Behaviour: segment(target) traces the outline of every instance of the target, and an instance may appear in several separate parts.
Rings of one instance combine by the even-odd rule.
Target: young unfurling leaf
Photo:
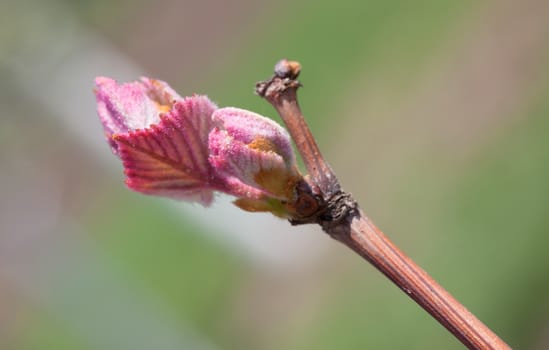
[[[123,162],[127,185],[130,189],[146,194],[195,201],[207,206],[212,202],[214,190],[238,197],[234,204],[248,211],[269,211],[279,216],[286,216],[286,203],[295,200],[295,187],[301,176],[298,171],[289,135],[284,129],[273,121],[250,111],[229,107],[220,109],[205,96],[194,95],[189,97],[181,97],[164,82],[147,78],[131,83],[119,84],[110,78],[96,78],[96,95],[99,115],[108,141],[113,151]]]

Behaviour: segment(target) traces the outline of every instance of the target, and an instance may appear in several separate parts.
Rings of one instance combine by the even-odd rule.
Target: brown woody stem
[[[299,74],[300,68],[299,62],[282,60],[275,66],[275,75],[267,81],[256,84],[256,92],[271,103],[284,121],[302,157],[310,177],[306,185],[301,184],[296,190],[298,194],[298,202],[316,202],[306,208],[302,204],[295,207],[303,209],[303,213],[290,220],[293,224],[310,223],[318,223],[331,236],[356,252],[380,271],[446,328],[469,349],[511,349],[508,345],[471,313],[416,264],[393,244],[364,214],[350,195],[342,191],[335,175],[323,158],[315,141],[303,117],[297,101],[297,88],[301,85],[296,79]]]
[[[264,82],[261,82],[256,85],[256,92],[261,96],[268,100],[275,108],[283,120],[301,155],[305,166],[311,178],[311,182],[315,184],[322,193],[331,193],[340,189],[336,178],[329,165],[325,162],[313,136],[303,116],[297,100],[297,89],[301,84],[295,79],[299,73],[300,67],[299,63],[285,60],[281,60],[275,68],[275,75],[270,79]]]

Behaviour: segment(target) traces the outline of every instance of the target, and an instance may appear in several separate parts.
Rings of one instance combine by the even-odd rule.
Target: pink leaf
[[[112,139],[112,135],[124,133],[145,128],[160,121],[160,113],[169,111],[176,100],[181,100],[181,97],[163,81],[147,78],[143,78],[139,81],[121,84],[112,79],[104,77],[97,77],[95,81],[96,86],[95,91],[97,103],[97,110],[105,131],[107,139],[112,148],[113,152],[117,153],[116,145]]]
[[[270,211],[279,216],[286,216],[288,208],[285,204],[294,200],[295,186],[301,177],[297,169],[289,135],[284,129],[273,121],[253,112],[231,107],[220,109],[205,96],[181,97],[163,81],[147,78],[133,82],[120,84],[109,78],[97,77],[95,90],[98,112],[108,141],[113,151],[123,162],[127,185],[130,189],[146,194],[196,201],[208,206],[212,202],[214,190],[238,197],[236,205],[249,211]]]
[[[151,125],[146,129],[114,135],[113,139],[117,146],[119,155],[124,164],[127,186],[133,190],[147,194],[198,201],[204,205],[209,205],[213,198],[213,191],[222,189],[208,161],[208,134],[212,126],[211,116],[216,107],[206,96],[193,96],[176,102],[170,112],[160,116],[160,122],[156,125]]]
[[[210,133],[209,139],[210,157],[210,162],[217,172],[229,186],[237,197],[255,198],[270,197],[281,199],[289,199],[293,194],[291,187],[299,176],[297,170],[289,136],[283,128],[271,120],[253,112],[231,107],[215,110],[212,118],[216,126]]]

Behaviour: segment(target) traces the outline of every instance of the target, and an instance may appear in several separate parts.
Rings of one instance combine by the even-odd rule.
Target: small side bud
[[[288,78],[294,80],[299,76],[301,69],[301,64],[296,61],[291,61],[287,59],[282,59],[275,65],[274,74],[280,78]]]
[[[211,131],[209,136],[210,162],[218,174],[226,181],[239,197],[246,197],[247,200],[239,200],[236,204],[242,208],[253,211],[264,211],[266,207],[270,211],[280,211],[280,202],[293,201],[295,194],[295,187],[301,176],[297,170],[295,158],[288,133],[280,126],[273,121],[250,111],[230,107],[216,110],[213,115],[213,120],[216,127]]]

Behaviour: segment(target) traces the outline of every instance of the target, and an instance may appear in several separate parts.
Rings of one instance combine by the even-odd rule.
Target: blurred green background
[[[254,83],[269,76],[276,61],[284,56],[302,62],[300,102],[320,145],[347,190],[352,192],[375,223],[417,262],[515,349],[549,349],[549,1],[514,1],[317,1],[144,1],[0,1],[0,9],[0,349],[8,349],[438,349],[462,349],[461,344],[369,265],[314,227],[295,228],[263,214],[240,213],[223,199],[211,210],[136,194],[124,189],[122,169],[104,141],[94,104],[93,78],[101,74],[128,81],[144,75],[166,80],[183,95],[204,92],[220,105],[250,109],[278,120],[271,106],[252,94]]]

